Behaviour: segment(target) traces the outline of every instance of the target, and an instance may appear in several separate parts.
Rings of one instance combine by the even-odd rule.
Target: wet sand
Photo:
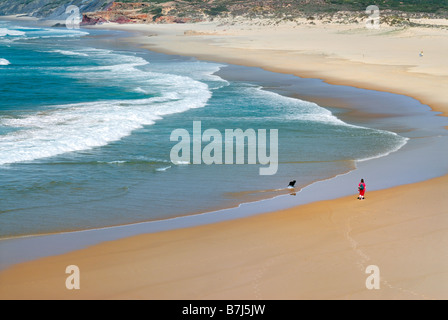
[[[446,252],[448,241],[448,218],[445,213],[448,205],[445,189],[447,176],[428,181],[379,191],[367,192],[365,201],[356,200],[354,196],[320,202],[258,216],[202,226],[142,235],[96,245],[86,249],[21,264],[0,274],[0,299],[448,299],[448,259]],[[77,265],[80,270],[80,290],[67,290],[65,269],[69,265]],[[368,290],[366,268],[370,265],[378,266],[380,273],[380,290]]]

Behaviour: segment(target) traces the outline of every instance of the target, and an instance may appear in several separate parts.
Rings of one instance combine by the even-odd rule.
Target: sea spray
[[[6,66],[11,64],[10,61],[7,60],[3,58],[0,58],[0,66]]]

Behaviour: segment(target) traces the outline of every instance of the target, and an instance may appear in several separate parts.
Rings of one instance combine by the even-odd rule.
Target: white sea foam
[[[173,163],[176,165],[188,165],[191,163],[188,161],[174,161]]]
[[[400,138],[400,140],[398,144],[396,146],[389,150],[383,153],[373,156],[365,158],[358,159],[355,161],[362,162],[380,158],[383,157],[388,156],[388,155],[397,151],[404,147],[408,142],[411,139],[404,137],[402,137],[392,132],[386,131],[388,132],[384,131],[383,132],[388,134],[395,135]]]
[[[0,66],[4,66],[12,64],[9,62],[11,61],[6,60],[8,59],[0,58]]]
[[[264,90],[260,87],[245,88],[250,91],[250,94],[258,96],[265,101],[272,101],[272,104],[280,111],[278,114],[279,119],[307,121],[336,125],[355,127],[354,125],[348,124],[333,115],[331,111],[322,107],[315,103],[289,97],[283,96],[274,92]]]
[[[296,120],[300,121],[320,123],[364,130],[373,134],[384,135],[382,136],[392,138],[397,143],[390,147],[390,149],[382,153],[369,157],[361,159],[355,159],[360,162],[383,157],[399,150],[406,145],[409,139],[401,136],[393,132],[382,130],[369,128],[346,123],[333,115],[331,111],[320,106],[318,104],[294,98],[286,97],[276,93],[264,90],[260,87],[253,87],[248,89],[252,91],[252,94],[262,95],[263,99],[270,99],[282,110],[278,113],[280,118],[285,118],[289,120]]]
[[[58,53],[63,55],[72,56],[79,56],[88,57],[89,55],[85,53],[81,52],[78,52],[66,50],[54,50],[50,52]]]
[[[90,34],[84,31],[78,30],[73,30],[61,28],[27,28],[21,27],[16,29],[15,30],[13,26],[8,28],[0,28],[0,37],[18,37],[21,39],[26,39],[50,38],[57,37],[55,38],[68,37],[79,37],[84,36]]]
[[[15,118],[5,117],[0,119],[0,125],[17,128],[14,132],[0,136],[0,164],[28,161],[59,155],[70,152],[90,149],[103,146],[132,134],[133,131],[154,123],[166,115],[183,112],[193,108],[204,107],[212,95],[207,84],[197,81],[185,76],[171,75],[140,70],[136,67],[148,64],[146,60],[133,56],[125,56],[99,51],[99,55],[109,55],[110,62],[121,63],[113,65],[75,69],[71,76],[90,81],[104,81],[108,83],[115,82],[131,85],[138,83],[144,88],[150,88],[157,91],[157,96],[144,99],[103,101],[53,106],[44,111]]]
[[[154,123],[165,115],[187,111],[192,108],[203,107],[211,96],[207,86],[201,83],[184,80],[184,88],[172,88],[172,90],[180,90],[183,98],[174,100],[164,97],[160,97],[137,100],[124,100],[100,102],[83,103],[54,107],[54,109],[14,119],[6,118],[1,119],[0,124],[3,125],[22,129],[0,137],[0,164],[11,163],[21,161],[28,161],[57,155],[69,152],[85,150],[106,145],[111,142],[119,140],[129,135],[135,130]]]
[[[37,29],[26,33],[27,36],[43,38],[50,38],[57,37],[55,38],[64,37],[78,37],[88,35],[89,33],[84,31],[72,29],[60,28],[44,28],[42,29]]]
[[[170,166],[166,166],[168,167],[157,168],[156,171],[162,172],[166,171],[172,167]]]
[[[165,115],[182,112],[192,108],[204,106],[209,97],[208,93],[196,89],[196,94],[178,101],[167,100],[162,103],[160,98],[128,101],[97,102],[60,106],[51,111],[47,111],[36,114],[14,119],[1,119],[0,124],[23,129],[0,137],[0,164],[34,160],[74,151],[79,151],[104,146],[111,142],[119,140],[145,125],[150,125],[161,119]]]
[[[214,74],[219,71],[225,65],[214,63],[208,63],[200,61],[176,61],[175,65],[176,67],[176,74],[188,76],[196,80],[201,81],[207,81],[211,90],[214,90],[230,85],[228,81]],[[160,70],[155,69],[156,72]]]
[[[0,28],[0,37],[11,36],[24,36],[26,33],[22,31],[12,29],[4,28]]]
[[[148,94],[148,92],[140,87],[138,87],[134,89],[134,92],[146,94]]]

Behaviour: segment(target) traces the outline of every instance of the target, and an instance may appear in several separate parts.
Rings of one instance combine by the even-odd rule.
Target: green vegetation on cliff
[[[385,10],[393,10],[407,12],[418,12],[435,13],[441,11],[448,11],[448,0],[379,0],[375,1],[371,0],[329,0],[325,1],[330,5],[334,5],[347,8],[349,10],[361,10],[366,7],[370,5],[377,5],[380,9]]]
[[[134,0],[122,0],[117,2],[131,3],[140,2],[158,4],[174,2],[179,5],[194,6],[198,8],[203,8],[210,11],[213,14],[228,11],[228,7],[241,6],[248,8],[254,7],[271,7],[275,9],[288,8],[292,10],[300,10],[308,12],[332,12],[344,10],[349,11],[357,11],[364,10],[370,5],[376,5],[383,10],[393,10],[407,12],[419,12],[434,13],[442,11],[448,11],[448,0],[216,0],[212,1],[196,0],[142,0],[138,1]]]
[[[333,14],[343,11],[364,12],[368,5],[377,5],[382,12],[387,11],[399,12],[409,14],[424,14],[448,17],[448,0],[170,0],[120,0],[115,2],[119,7],[130,6],[140,13],[149,13],[161,16],[169,11],[172,15],[196,18],[224,16],[267,17],[289,17],[310,16],[322,14]],[[56,18],[64,15],[66,6],[77,5],[82,12],[93,12],[105,10],[112,4],[113,0],[0,0],[0,15],[17,14],[26,14],[38,17]],[[164,7],[164,14],[160,9]]]

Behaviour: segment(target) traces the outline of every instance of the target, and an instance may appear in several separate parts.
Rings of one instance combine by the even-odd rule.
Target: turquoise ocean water
[[[388,131],[349,124],[341,120],[329,110],[310,102],[285,96],[266,90],[256,81],[229,80],[217,75],[230,66],[122,47],[109,39],[122,34],[104,31],[74,30],[19,25],[13,22],[0,21],[0,238],[94,228],[144,221],[158,220],[209,211],[280,194],[291,179],[296,179],[299,188],[353,169],[355,160],[376,157],[396,150],[406,144],[406,138]],[[170,160],[170,150],[177,143],[170,141],[171,131],[180,128],[193,132],[193,121],[201,121],[203,130],[214,128],[224,133],[226,129],[277,129],[279,134],[279,169],[274,176],[259,176],[260,165],[211,165],[173,164]]]

